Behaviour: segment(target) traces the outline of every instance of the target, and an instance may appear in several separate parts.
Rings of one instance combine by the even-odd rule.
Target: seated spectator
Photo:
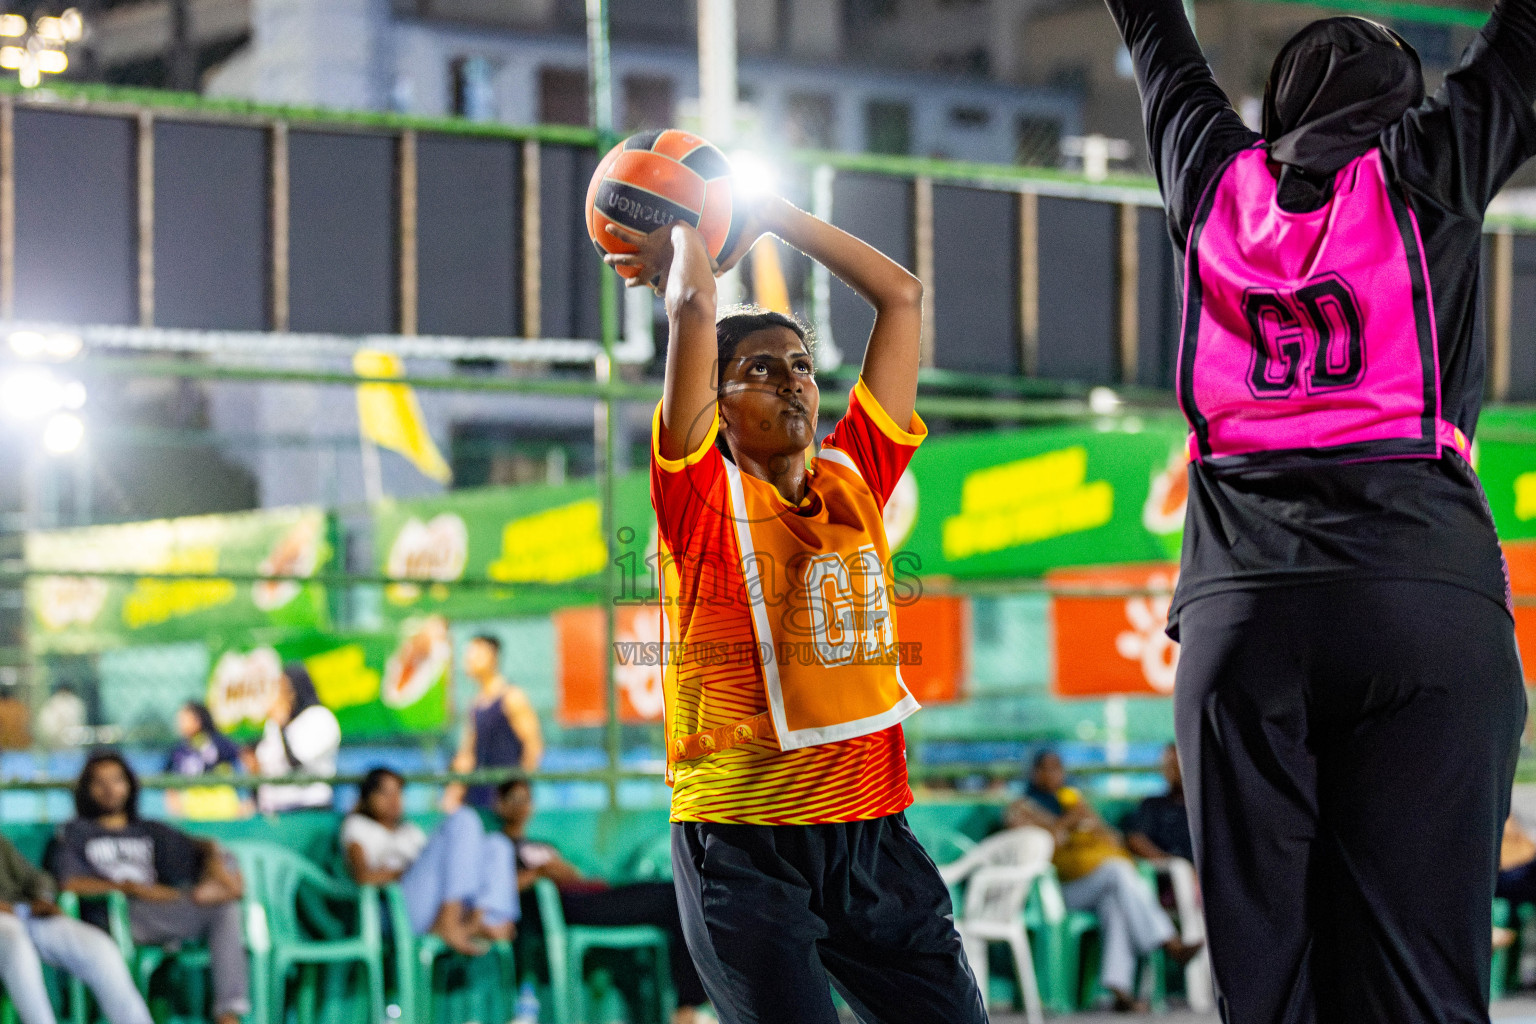
[[[1167,794],[1145,798],[1122,823],[1128,849],[1135,855],[1157,866],[1160,887],[1165,907],[1172,907],[1182,941],[1189,946],[1201,946],[1205,938],[1205,926],[1198,882],[1193,865],[1193,847],[1176,746],[1170,742],[1162,753],[1162,771],[1169,788]],[[1207,1013],[1215,1004],[1210,971],[1201,953],[1185,969],[1186,996],[1193,1010]]]
[[[523,918],[526,928],[537,929],[540,914],[531,890],[537,880],[544,877],[559,887],[563,913],[568,924],[601,926],[650,925],[661,928],[668,935],[671,976],[679,1004],[672,1024],[692,1024],[699,1019],[697,1009],[708,1001],[683,936],[674,885],[670,882],[648,882],[612,887],[600,880],[587,878],[551,844],[529,840],[526,832],[534,810],[530,783],[516,778],[498,786],[495,812],[502,822],[502,832],[512,842],[516,857],[518,890],[523,893]]]
[[[336,775],[341,736],[335,713],[321,704],[309,674],[302,664],[284,666],[282,683],[264,726],[263,735],[251,754],[246,766],[255,774],[270,778],[293,774],[328,777]],[[268,814],[304,809],[330,809],[333,801],[332,785],[319,781],[302,784],[266,784],[257,788],[257,809]]]
[[[217,728],[207,705],[196,701],[187,701],[176,713],[176,728],[180,738],[167,760],[165,773],[189,777],[212,775],[232,776],[240,764],[239,747]],[[232,786],[220,785],[165,790],[167,809],[173,815],[201,820],[225,820],[239,816],[241,811],[239,798]]]
[[[1162,861],[1173,857],[1193,862],[1193,849],[1176,745],[1169,743],[1162,754],[1162,771],[1169,788],[1167,794],[1145,798],[1123,823],[1127,847],[1135,856],[1152,861]]]
[[[143,820],[138,815],[138,781],[127,763],[116,753],[100,753],[88,759],[75,788],[76,819],[62,826],[56,838],[53,868],[63,889],[88,897],[122,891],[128,898],[132,938],[136,944],[164,944],[204,938],[210,951],[217,1024],[236,1024],[250,1010],[247,963],[239,902],[244,881],[216,844],[187,835],[163,823]]]
[[[70,972],[86,984],[111,1024],[151,1024],[150,1014],[113,940],[101,929],[63,915],[54,901],[54,879],[28,862],[8,839],[0,836],[0,981],[23,1024],[56,1024],[41,969],[43,963]]]
[[[356,809],[344,819],[341,838],[349,873],[359,885],[399,883],[415,935],[436,934],[452,949],[468,955],[482,955],[487,949],[482,940],[511,940],[519,913],[514,884],[512,844],[501,834],[486,836],[477,812],[464,808],[446,817],[430,835],[403,818],[403,777],[388,768],[373,768],[361,782]]]
[[[1032,825],[1050,830],[1057,841],[1053,863],[1060,878],[1066,905],[1071,909],[1093,910],[1099,918],[1103,951],[1100,984],[1113,996],[1115,1010],[1122,1012],[1145,1012],[1146,1004],[1133,995],[1136,958],[1162,947],[1175,962],[1186,963],[1199,949],[1185,944],[1177,935],[1169,917],[1135,869],[1120,840],[1078,790],[1067,786],[1060,755],[1048,750],[1036,755],[1025,798],[1008,807],[1004,820],[1009,827]]]
[[[1496,896],[1509,900],[1513,904],[1536,903],[1536,843],[1511,813],[1507,820],[1502,839],[1500,855],[1500,868],[1497,881]]]

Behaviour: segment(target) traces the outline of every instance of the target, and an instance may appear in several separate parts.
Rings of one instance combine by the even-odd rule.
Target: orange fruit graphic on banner
[[[1052,692],[1061,697],[1092,697],[1114,695],[1170,695],[1173,691],[1179,648],[1164,632],[1178,566],[1169,562],[1137,565],[1066,569],[1046,574],[1054,592],[1051,604],[1055,662]]]

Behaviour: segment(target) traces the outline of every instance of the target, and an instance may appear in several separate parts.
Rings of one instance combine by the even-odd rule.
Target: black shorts
[[[1509,613],[1486,597],[1453,585],[1417,581],[1354,581],[1218,594],[1197,599],[1184,608],[1175,704],[1179,749],[1223,1019],[1230,1024],[1487,1024],[1492,906],[1500,841],[1526,709],[1521,669]]]
[[[672,824],[673,867],[684,933],[705,988],[723,1024],[837,1024],[828,979],[866,1024],[985,1024],[986,1011],[954,925],[950,896],[934,865],[900,814],[868,821],[810,826],[760,826],[686,822]]]

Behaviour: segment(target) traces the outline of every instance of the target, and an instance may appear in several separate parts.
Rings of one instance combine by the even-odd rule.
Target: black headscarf
[[[1328,195],[1334,173],[1375,146],[1381,132],[1423,101],[1425,91],[1420,59],[1410,44],[1386,26],[1357,17],[1336,17],[1313,22],[1291,38],[1277,55],[1264,91],[1262,132],[1272,158],[1282,165],[1279,202],[1287,209],[1316,208]]]

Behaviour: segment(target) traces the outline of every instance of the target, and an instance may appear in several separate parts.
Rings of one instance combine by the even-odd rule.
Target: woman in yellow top
[[[1113,997],[1116,1011],[1145,1011],[1145,1004],[1134,997],[1134,974],[1137,957],[1161,947],[1178,963],[1188,962],[1200,947],[1181,942],[1169,917],[1137,871],[1118,834],[1106,824],[1077,789],[1067,786],[1063,764],[1056,751],[1044,750],[1034,760],[1025,799],[1012,804],[1005,817],[1009,827],[1032,825],[1050,830],[1056,838],[1055,866],[1062,883],[1063,898],[1070,909],[1092,910],[1099,916],[1103,951],[1100,983]]]
[[[639,252],[607,261],[628,266],[665,297],[670,329],[664,393],[653,426],[652,491],[661,549],[662,607],[669,643],[665,682],[669,782],[673,785],[673,864],[684,931],[702,980],[723,1024],[836,1024],[828,978],[867,1024],[980,1024],[987,1014],[954,926],[948,891],[902,815],[911,800],[900,721],[918,707],[901,678],[882,508],[927,430],[915,413],[922,288],[913,276],[870,246],[778,199],[759,203],[727,267],[769,231],[826,266],[875,308],[875,323],[847,412],[814,455],[819,396],[807,331],[791,317],[752,308],[716,319],[716,272],[697,231],[681,222],[645,235],[610,228]]]

